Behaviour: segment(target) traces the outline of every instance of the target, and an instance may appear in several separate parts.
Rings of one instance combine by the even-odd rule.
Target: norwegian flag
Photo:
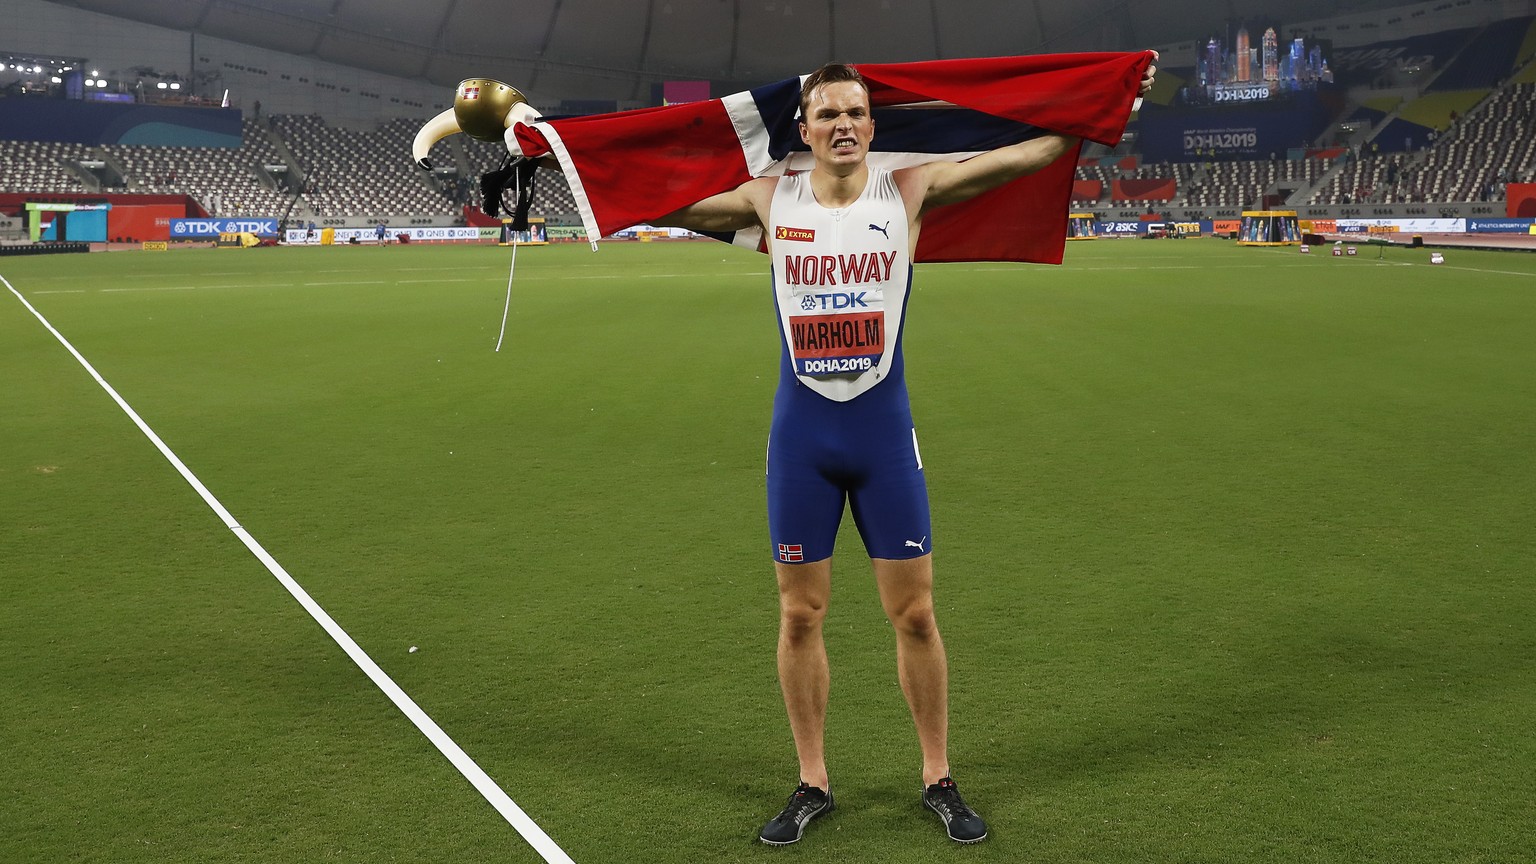
[[[463,98],[467,100],[474,100],[479,98],[480,90],[480,86],[469,86],[464,88],[463,94]]]
[[[777,547],[780,561],[788,563],[795,563],[804,561],[802,544],[781,544]]]
[[[754,178],[810,169],[814,162],[796,127],[801,78],[792,78],[715,100],[517,125],[513,133],[525,156],[555,155],[575,197],[589,240],[659,217]],[[870,89],[876,129],[868,164],[891,169],[940,160],[956,161],[1053,131],[1111,145],[1121,140],[1150,52],[1049,55],[857,65]],[[925,219],[915,260],[1061,262],[1078,147],[1045,169],[963,203],[936,210]],[[718,237],[737,244],[765,250],[760,229]]]

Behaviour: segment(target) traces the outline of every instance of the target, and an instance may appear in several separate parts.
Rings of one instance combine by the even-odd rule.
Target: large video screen
[[[1297,37],[1286,39],[1278,22],[1263,21],[1230,25],[1223,34],[1211,36],[1198,44],[1194,80],[1180,90],[1176,102],[1187,105],[1215,105],[1258,102],[1281,99],[1298,92],[1312,91],[1333,85],[1333,73],[1329,66],[1331,47],[1326,40]]]

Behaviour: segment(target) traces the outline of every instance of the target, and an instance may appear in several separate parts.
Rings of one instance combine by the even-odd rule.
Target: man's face
[[[857,81],[840,81],[826,84],[813,91],[800,125],[802,139],[811,149],[819,165],[858,165],[864,161],[875,130],[866,91]]]

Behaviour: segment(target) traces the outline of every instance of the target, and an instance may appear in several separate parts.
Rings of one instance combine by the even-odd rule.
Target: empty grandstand
[[[512,46],[500,60],[421,51],[413,37],[375,34],[372,20],[335,28],[307,15],[207,0],[188,60],[186,19],[116,0],[68,5],[22,0],[18,37],[36,43],[0,74],[0,194],[183,195],[208,215],[266,217],[334,225],[365,225],[381,218],[423,225],[458,225],[482,206],[477,178],[504,158],[501,145],[460,136],[436,144],[431,173],[413,167],[406,152],[422,121],[446,106],[452,78],[491,71],[526,88],[549,115],[644,107],[662,99],[665,79],[685,75],[686,61],[639,77],[604,66],[529,61]],[[1389,12],[1333,15],[1322,2],[1289,9],[1278,30],[1256,11],[1247,25],[1229,16],[1157,25],[1187,40],[1161,43],[1163,80],[1113,151],[1089,144],[1079,159],[1070,205],[1115,220],[1232,218],[1245,208],[1295,205],[1319,216],[1404,214],[1424,205],[1461,216],[1495,214],[1507,183],[1529,182],[1536,168],[1531,104],[1536,97],[1536,17],[1518,3],[1471,0],[1448,4],[1376,3]],[[80,135],[38,134],[39,125],[7,119],[52,101],[121,112],[131,107],[183,112]],[[790,53],[777,57],[743,55],[704,75],[714,96],[815,65]],[[383,4],[381,17],[474,41],[474,23],[450,10],[429,13]],[[541,172],[534,208],[554,224],[579,224],[575,201],[558,172]],[[409,81],[347,41],[369,38],[418,64]],[[742,25],[705,15],[689,24],[703,37],[722,27],[737,35]],[[955,55],[936,43],[907,47],[914,57]],[[975,31],[965,54],[992,53],[988,34]],[[217,130],[196,117],[224,113],[235,116]],[[1050,48],[1134,48],[1088,42]],[[283,50],[296,44],[321,46],[303,56]]]

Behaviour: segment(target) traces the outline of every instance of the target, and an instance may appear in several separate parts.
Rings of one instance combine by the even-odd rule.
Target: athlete
[[[922,755],[922,803],[941,818],[951,840],[976,843],[987,838],[987,824],[962,798],[950,772],[947,753],[947,660],[933,612],[932,541],[925,481],[904,379],[900,337],[923,215],[938,207],[962,201],[1045,167],[1074,147],[1077,139],[1052,133],[955,163],[937,162],[885,172],[865,163],[875,131],[867,85],[853,67],[830,63],[806,78],[801,92],[799,132],[814,157],[814,168],[801,174],[759,178],[671,213],[656,224],[720,232],[762,227],[768,236],[775,298],[784,342],[768,450],[769,529],[780,597],[778,672],[799,763],[799,784],[782,811],[763,827],[758,838],[771,846],[798,842],[809,822],[835,807],[823,749],[830,673],[821,630],[829,601],[834,540],[846,500],[871,560],[883,608],[895,630],[899,680],[914,720]],[[1139,90],[1148,92],[1156,67],[1148,67]]]

